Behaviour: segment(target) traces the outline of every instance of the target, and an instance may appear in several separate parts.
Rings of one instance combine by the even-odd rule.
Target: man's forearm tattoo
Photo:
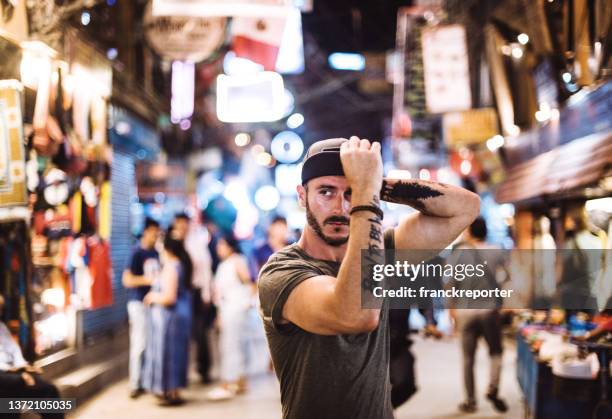
[[[409,205],[424,213],[428,213],[424,202],[426,199],[438,197],[444,195],[441,191],[429,185],[424,181],[406,181],[400,180],[392,182],[383,179],[383,186],[381,192],[381,199],[389,202]],[[430,183],[430,184],[442,188],[446,185]]]
[[[380,260],[382,256],[377,251],[383,250],[384,236],[382,225],[382,221],[379,216],[373,215],[367,219],[370,224],[368,246],[368,251],[375,251],[373,252],[369,252],[365,255],[364,264],[365,269],[362,273],[362,287],[368,291],[372,291],[376,285],[372,278],[373,278],[373,265],[384,263],[384,258]],[[377,196],[375,196],[370,204],[378,206],[379,204],[379,200]]]
[[[368,249],[378,249],[382,248],[383,237],[382,226],[382,221],[379,216],[374,215],[368,219],[370,225],[369,240],[368,245]],[[380,201],[378,196],[374,195],[370,205],[378,206],[380,205]]]

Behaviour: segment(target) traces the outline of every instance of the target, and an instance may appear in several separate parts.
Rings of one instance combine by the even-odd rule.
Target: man
[[[127,266],[123,273],[122,280],[123,285],[127,290],[128,301],[127,306],[130,329],[130,348],[129,371],[131,392],[129,397],[136,398],[144,393],[141,383],[141,373],[144,360],[144,354],[146,346],[146,311],[143,301],[145,295],[149,292],[152,282],[160,270],[159,255],[155,248],[159,235],[160,229],[158,221],[147,218],[139,244],[133,251],[128,261]]]
[[[381,309],[362,309],[361,304],[361,250],[389,248],[408,249],[443,249],[475,218],[479,210],[479,196],[460,188],[431,182],[382,179],[383,170],[379,144],[351,136],[351,140],[337,139],[320,141],[309,147],[302,169],[302,184],[297,187],[300,204],[306,208],[308,222],[299,241],[276,253],[262,269],[259,280],[260,301],[267,336],[276,372],[280,382],[283,418],[375,418],[388,419],[393,417],[390,397],[389,366],[389,336],[387,302]],[[415,207],[419,212],[405,218],[395,227],[382,233],[380,199]]]
[[[288,244],[287,237],[288,228],[286,219],[281,216],[276,216],[271,222],[268,228],[267,235],[267,240],[261,246],[257,247],[253,254],[253,262],[251,269],[253,269],[254,273],[253,277],[256,278],[260,270],[272,254],[280,250]]]
[[[478,341],[483,336],[489,349],[490,363],[490,380],[486,397],[498,412],[506,412],[508,408],[506,402],[498,396],[498,392],[501,374],[502,360],[502,325],[499,310],[492,308],[496,305],[495,301],[479,303],[484,304],[486,308],[451,309],[450,314],[460,335],[463,358],[464,380],[466,400],[459,405],[459,410],[465,413],[474,413],[477,409],[477,403],[475,395],[475,381],[474,374],[475,358]],[[474,265],[485,260],[487,264],[486,279],[480,282],[487,288],[492,289],[498,286],[496,277],[498,270],[506,270],[502,251],[497,247],[486,242],[487,232],[486,222],[482,217],[478,217],[469,227],[464,234],[463,239],[454,249],[462,249],[458,252],[460,260],[456,260],[451,256],[455,263],[459,262]],[[458,281],[451,281],[452,285],[460,288],[462,284]],[[483,255],[479,254],[479,250],[483,250]]]
[[[216,310],[212,300],[212,281],[211,256],[208,250],[209,234],[207,229],[184,213],[178,213],[175,218],[172,228],[172,234],[175,239],[181,241],[193,265],[192,282],[194,287],[193,322],[193,335],[196,345],[198,371],[202,382],[206,384],[211,382],[210,374],[211,358],[209,331],[213,324],[216,314]]]
[[[211,258],[211,265],[212,275],[214,275],[220,262],[220,258],[217,254],[216,249],[218,238],[221,234],[220,230],[213,220],[207,215],[206,211],[201,211],[201,220],[204,227],[209,237],[208,248],[208,252]]]
[[[40,378],[41,369],[30,365],[24,358],[20,348],[14,340],[5,324],[0,320],[0,393],[3,397],[16,399],[21,398],[60,398],[58,390],[55,385]],[[42,413],[41,418],[62,418],[65,416],[60,413],[53,414],[47,413]],[[0,314],[4,304],[4,298],[0,294]],[[11,415],[1,416],[2,417],[19,417],[19,414]]]

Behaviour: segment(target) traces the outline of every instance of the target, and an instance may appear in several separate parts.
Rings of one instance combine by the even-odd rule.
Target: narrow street
[[[482,344],[478,352],[477,369],[477,383],[480,400],[478,413],[464,416],[456,410],[463,396],[461,372],[461,358],[457,338],[446,338],[441,341],[425,340],[417,337],[414,349],[417,360],[417,369],[419,392],[396,412],[396,419],[429,418],[446,418],[469,417],[475,419],[496,418],[500,417],[515,418],[522,418],[521,397],[515,374],[515,353],[511,342],[506,342],[501,394],[507,401],[510,408],[506,415],[497,414],[483,396],[486,388],[488,373],[488,364],[486,348]],[[250,382],[250,390],[247,394],[225,402],[210,402],[206,400],[206,392],[210,387],[198,383],[196,374],[192,374],[190,387],[184,392],[184,396],[189,402],[179,407],[157,407],[154,397],[146,395],[135,401],[128,399],[128,382],[124,380],[110,387],[86,404],[77,409],[73,417],[81,419],[131,419],[143,417],[152,419],[161,418],[165,419],[190,417],[234,419],[272,419],[281,417],[280,402],[276,378],[271,374],[261,374]]]

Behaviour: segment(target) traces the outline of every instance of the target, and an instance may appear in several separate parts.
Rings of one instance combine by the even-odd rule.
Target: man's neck
[[[306,226],[298,242],[298,246],[302,248],[308,255],[316,259],[329,260],[329,261],[342,262],[347,249],[347,244],[338,247],[329,245],[324,241],[308,226]]]

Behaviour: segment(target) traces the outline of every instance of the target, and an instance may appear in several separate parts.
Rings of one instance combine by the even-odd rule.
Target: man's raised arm
[[[480,208],[480,198],[475,194],[463,188],[445,184],[420,180],[406,180],[384,179],[381,195],[381,199],[390,202],[408,205],[418,210],[418,213],[410,215],[400,222],[395,231],[395,244],[397,249],[409,249],[432,250],[442,249],[449,245],[478,216]]]
[[[353,213],[350,218],[350,232],[346,254],[341,264],[337,278],[326,276],[315,276],[304,281],[292,291],[283,309],[283,317],[309,332],[328,335],[374,331],[378,325],[380,309],[361,309],[361,249],[384,248],[382,220],[375,212],[365,210]],[[379,207],[379,193],[382,182],[382,163],[379,143],[370,144],[368,140],[360,140],[354,137],[341,145],[340,155],[345,175],[352,190],[351,207],[365,205]]]

